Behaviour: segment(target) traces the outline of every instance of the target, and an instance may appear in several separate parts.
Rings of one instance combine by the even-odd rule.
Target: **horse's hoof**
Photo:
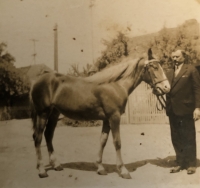
[[[44,178],[48,177],[48,175],[45,171],[44,173],[40,173],[39,176],[40,178]]]
[[[100,175],[107,175],[107,172],[104,170],[100,170],[96,172]]]
[[[63,169],[64,168],[60,165],[54,168],[56,171],[62,171]]]
[[[129,173],[127,174],[121,174],[121,177],[125,179],[132,179],[132,178]]]

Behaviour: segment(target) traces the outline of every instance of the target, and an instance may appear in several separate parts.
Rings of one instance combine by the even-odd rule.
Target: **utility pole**
[[[91,10],[91,30],[92,44],[92,61],[94,65],[94,40],[93,25],[93,8],[95,5],[95,0],[90,0],[90,4],[89,7]]]
[[[34,66],[36,62],[36,54],[37,56],[36,49],[36,44],[35,43],[39,41],[35,39],[31,39],[29,40],[33,41],[34,53],[32,54],[34,62]]]
[[[57,24],[56,24],[53,30],[54,30],[54,70],[58,72],[58,33],[57,35],[58,28]]]

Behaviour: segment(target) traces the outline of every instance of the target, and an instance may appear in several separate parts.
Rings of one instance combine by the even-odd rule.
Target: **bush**
[[[12,119],[11,118],[10,114],[6,111],[3,111],[0,115],[0,121],[8,120]]]
[[[101,57],[97,59],[96,63],[95,64],[98,69],[99,70],[100,70],[104,69],[107,65],[112,64],[118,63],[120,62],[122,57],[124,56],[128,56],[129,55],[128,42],[129,39],[123,33],[119,32],[116,38],[111,41],[109,41],[103,40],[103,44],[107,47],[106,48],[102,53]]]
[[[62,119],[62,124],[69,126],[76,127],[94,127],[101,126],[102,122],[100,120],[94,121],[95,120],[87,121],[81,121],[75,120],[65,117]]]
[[[158,36],[154,37],[154,38],[151,42],[150,46],[153,47],[158,55],[158,58],[162,60],[161,61],[163,68],[171,68],[173,65],[171,57],[172,52],[178,49],[181,49],[185,51],[187,55],[187,63],[197,63],[200,59],[200,54],[198,50],[198,49],[200,42],[199,37],[197,37],[194,31],[190,31],[187,25],[184,24],[180,26],[175,30],[170,30],[165,28],[165,27],[159,32]]]

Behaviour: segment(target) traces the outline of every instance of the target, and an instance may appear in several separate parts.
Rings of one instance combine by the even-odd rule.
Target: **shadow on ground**
[[[175,156],[169,156],[167,157],[162,159],[160,158],[143,160],[132,163],[125,164],[125,165],[129,172],[133,172],[134,171],[138,168],[143,166],[149,163],[150,164],[165,168],[171,168],[176,165],[175,160]],[[72,169],[86,171],[96,171],[97,169],[95,163],[85,162],[69,162],[71,163],[66,163],[62,164],[62,167]],[[104,167],[107,172],[107,173],[111,173],[115,172],[118,173],[117,169],[115,164],[103,164]],[[197,161],[197,167],[200,167],[200,161],[198,158]],[[48,171],[54,169],[47,166],[46,165],[47,169],[46,170]]]

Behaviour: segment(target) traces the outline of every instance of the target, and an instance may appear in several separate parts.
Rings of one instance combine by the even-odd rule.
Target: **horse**
[[[107,174],[102,164],[103,151],[109,136],[109,133],[111,129],[117,160],[116,164],[120,177],[128,179],[131,177],[123,162],[121,154],[120,123],[120,116],[124,113],[128,97],[137,86],[143,81],[150,85],[153,89],[153,93],[158,96],[168,93],[171,88],[158,59],[154,58],[151,49],[149,49],[146,57],[131,59],[109,67],[89,77],[76,77],[55,73],[46,73],[42,75],[32,84],[30,92],[30,97],[32,109],[33,135],[37,158],[37,166],[39,173],[39,177],[42,178],[49,176],[45,170],[42,158],[41,147],[42,135],[44,134],[49,155],[49,161],[51,166],[58,171],[64,169],[58,160],[57,160],[52,142],[55,128],[60,114],[76,120],[102,120],[103,122],[99,148],[96,162],[98,174],[103,175]]]

